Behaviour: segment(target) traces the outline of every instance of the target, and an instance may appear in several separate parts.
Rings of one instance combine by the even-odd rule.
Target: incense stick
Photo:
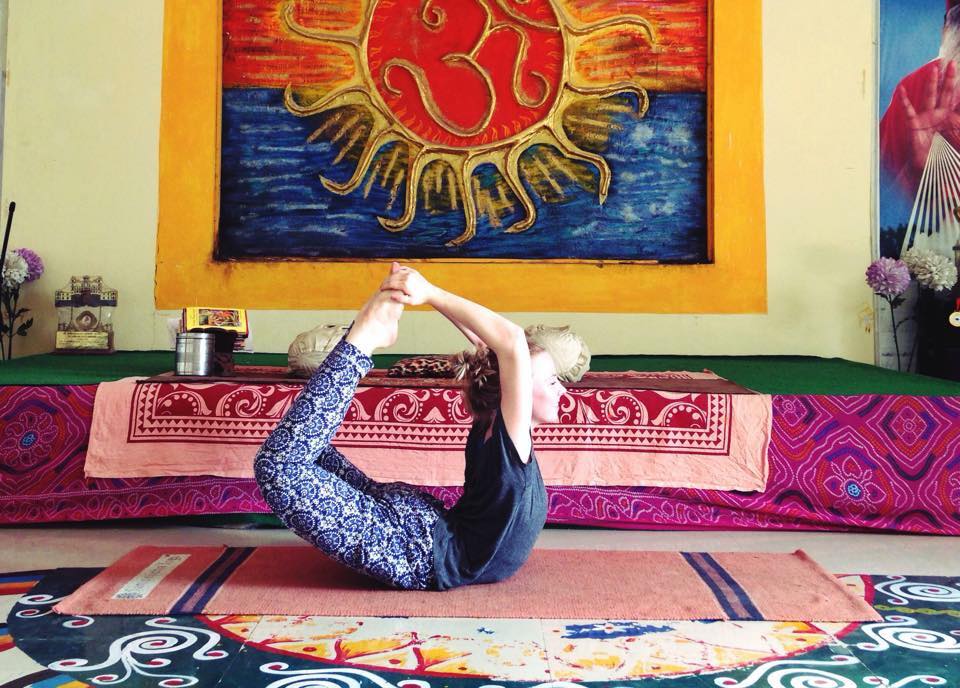
[[[13,215],[14,215],[16,205],[14,201],[11,201],[9,205],[8,216],[1,250],[0,251],[0,276],[2,276],[2,272],[5,265],[5,261],[9,238],[11,231]]]

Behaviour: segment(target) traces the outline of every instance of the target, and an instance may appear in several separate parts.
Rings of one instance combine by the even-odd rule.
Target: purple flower
[[[907,290],[911,280],[910,272],[906,264],[901,260],[883,257],[878,259],[871,263],[866,272],[866,282],[876,294],[888,298],[895,298]]]
[[[35,252],[26,248],[21,248],[13,250],[23,258],[27,265],[28,270],[25,282],[30,282],[35,280],[40,277],[44,270],[44,265],[39,255]]]

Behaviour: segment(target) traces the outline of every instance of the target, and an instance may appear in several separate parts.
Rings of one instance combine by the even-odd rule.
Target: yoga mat
[[[131,551],[58,604],[54,611],[65,614],[223,614],[581,619],[744,620],[777,620],[843,622],[882,620],[873,609],[803,553],[701,553],[535,549],[527,563],[512,578],[495,584],[468,586],[444,592],[391,590],[343,567],[311,547],[224,548],[143,546]]]

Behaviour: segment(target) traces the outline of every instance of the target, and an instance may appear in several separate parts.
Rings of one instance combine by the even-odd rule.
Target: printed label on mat
[[[161,581],[174,569],[189,558],[190,554],[164,554],[159,557],[126,583],[113,595],[111,599],[128,599],[133,600],[146,598]]]

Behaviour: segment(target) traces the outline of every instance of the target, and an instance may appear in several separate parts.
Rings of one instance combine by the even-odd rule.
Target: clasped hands
[[[417,271],[409,267],[402,266],[397,262],[392,262],[390,273],[380,286],[380,292],[389,292],[392,300],[407,305],[421,305],[429,302],[438,289],[433,285]]]

